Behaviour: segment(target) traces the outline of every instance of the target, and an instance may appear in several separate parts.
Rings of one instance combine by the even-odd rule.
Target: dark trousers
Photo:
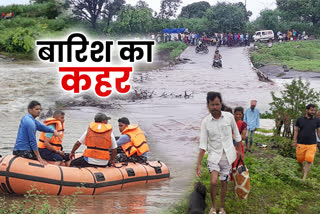
[[[37,158],[33,151],[21,150],[15,150],[14,152],[13,150],[13,155],[14,155],[25,158],[30,159],[37,160]]]
[[[83,156],[80,157],[75,159],[71,161],[70,166],[71,167],[77,167],[81,168],[88,167],[106,167],[107,165],[106,166],[98,165],[90,164],[85,160]]]

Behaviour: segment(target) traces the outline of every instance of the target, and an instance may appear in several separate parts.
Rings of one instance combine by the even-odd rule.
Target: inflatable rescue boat
[[[49,164],[45,166],[40,164],[39,161],[27,159],[12,155],[4,156],[0,161],[0,192],[20,194],[24,194],[33,189],[36,189],[40,192],[37,194],[62,195],[70,195],[77,193],[84,195],[93,195],[100,194],[104,192],[122,189],[131,186],[166,180],[169,178],[170,174],[168,167],[161,161],[149,161],[146,163],[117,163],[115,167],[98,168],[92,167],[82,168],[59,166]]]

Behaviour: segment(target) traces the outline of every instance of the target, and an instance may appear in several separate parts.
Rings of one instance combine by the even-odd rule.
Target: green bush
[[[39,21],[33,18],[23,17],[15,17],[15,18],[10,20],[10,24],[9,21],[7,25],[12,28],[13,26],[16,27],[24,27],[24,28],[28,27],[32,27],[36,25]]]
[[[187,47],[188,46],[184,43],[183,42],[171,41],[172,42],[161,43],[156,46],[156,50],[159,51],[171,50],[170,55],[170,60],[172,60],[174,59],[182,53]]]
[[[9,19],[7,20],[3,20],[1,21],[2,25],[6,28],[14,28],[19,27],[17,24],[17,22],[13,21],[15,19]]]
[[[52,31],[60,31],[64,29],[66,25],[65,21],[61,19],[57,19],[59,20],[49,20],[48,23],[48,29]]]
[[[274,119],[274,115],[271,113],[273,112],[267,111],[263,113],[260,113],[260,118],[263,119]]]
[[[228,189],[225,204],[225,208],[228,213],[238,214],[275,213],[281,214],[296,213],[317,213],[316,210],[319,210],[320,204],[318,201],[320,194],[319,189],[320,175],[316,177],[316,174],[320,174],[320,166],[316,165],[312,166],[307,182],[302,182],[300,169],[296,160],[291,158],[286,158],[279,155],[276,155],[270,158],[255,157],[251,155],[245,157],[245,163],[249,170],[250,176],[250,192],[247,200],[241,200],[236,197],[231,182],[228,185]],[[209,190],[210,184],[210,175],[206,166],[206,161],[207,155],[205,155],[202,165],[200,181],[206,186],[208,190],[206,200],[207,208],[205,213],[208,213],[211,206],[210,194]],[[186,196],[178,205],[170,209],[168,213],[186,213],[188,208],[188,196]],[[217,195],[217,204],[219,204],[219,196]],[[263,138],[265,141],[269,138],[265,136]],[[220,187],[218,191],[220,193]]]
[[[5,42],[5,47],[4,47],[7,52],[22,52],[27,53],[31,52],[34,48],[35,39],[39,36],[39,33],[29,28],[17,28],[15,32],[13,32]]]
[[[0,22],[0,31],[3,32],[4,31],[6,27]]]
[[[308,49],[306,48],[301,48],[296,50],[296,55],[302,58],[309,59],[313,59],[315,58],[315,54]]]
[[[61,198],[61,200],[57,199],[54,207],[50,205],[49,200],[50,196],[44,195],[40,195],[39,196],[40,192],[34,189],[27,192],[24,196],[24,200],[10,200],[10,202],[6,201],[5,196],[0,196],[0,214],[57,214],[68,214],[73,212],[74,205],[76,201],[76,196],[81,192],[78,192],[71,196],[65,196]]]
[[[292,144],[292,140],[284,137],[276,136],[274,136],[270,138],[270,143],[271,141],[272,145],[273,148],[277,148],[277,152],[284,157],[287,157],[295,159],[296,158],[296,154],[295,149]]]
[[[16,15],[14,16],[31,17],[46,17],[50,19],[53,19],[57,17],[60,13],[61,9],[61,5],[58,4],[54,1],[50,1],[50,2],[39,4],[18,5],[12,5],[8,6],[0,7],[0,13],[7,13],[12,12]]]
[[[291,42],[275,43],[272,48],[268,48],[265,44],[257,44],[260,50],[252,51],[251,54],[251,58],[254,65],[269,64],[275,64],[281,66],[285,64],[290,68],[297,70],[306,71],[313,71],[320,72],[320,41],[294,41],[296,42]]]

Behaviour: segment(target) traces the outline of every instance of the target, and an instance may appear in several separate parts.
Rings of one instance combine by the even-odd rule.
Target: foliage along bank
[[[161,43],[156,45],[156,51],[159,55],[163,55],[160,53],[165,53],[163,54],[168,55],[168,59],[170,60],[174,60],[177,57],[188,47],[186,43],[175,41],[170,41],[172,42]]]
[[[252,63],[256,66],[260,67],[261,65],[272,64],[278,65],[280,66],[287,65],[288,68],[301,71],[309,71],[320,72],[320,43],[318,39],[313,41],[294,41],[278,43],[273,44],[272,48],[268,48],[267,44],[260,43],[256,43],[258,49],[251,52]]]

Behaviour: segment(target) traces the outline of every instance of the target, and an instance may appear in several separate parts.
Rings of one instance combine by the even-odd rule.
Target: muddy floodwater
[[[223,57],[223,69],[213,69],[211,65],[215,47],[209,47],[209,54],[196,54],[193,47],[188,47],[181,57],[188,59],[186,63],[159,69],[134,73],[132,94],[137,93],[145,93],[147,99],[130,98],[126,99],[113,97],[107,99],[98,99],[98,102],[107,103],[103,109],[86,105],[62,108],[66,113],[64,145],[64,150],[70,152],[73,145],[86,129],[96,112],[102,111],[112,118],[110,122],[114,127],[114,135],[120,135],[117,125],[117,118],[124,116],[128,117],[132,123],[138,123],[145,132],[150,148],[149,159],[162,161],[168,165],[171,171],[171,178],[167,181],[133,187],[118,191],[110,192],[95,196],[79,196],[75,209],[75,213],[158,213],[165,210],[173,204],[178,202],[188,192],[195,173],[195,165],[198,152],[198,144],[201,119],[208,113],[206,107],[206,92],[211,91],[221,91],[224,103],[231,107],[242,106],[247,108],[251,99],[256,99],[258,102],[257,106],[262,112],[268,109],[268,105],[271,101],[270,92],[279,90],[285,81],[281,80],[273,82],[259,82],[256,73],[251,69],[246,48],[221,48],[220,51]],[[72,96],[60,88],[60,78],[55,65],[25,62],[4,61],[0,61],[0,117],[1,121],[0,128],[0,155],[11,154],[15,141],[20,120],[25,113],[28,102],[34,99],[41,102],[44,114],[59,99]],[[10,196],[8,197],[20,199],[22,197]],[[83,146],[77,151],[83,151]]]

